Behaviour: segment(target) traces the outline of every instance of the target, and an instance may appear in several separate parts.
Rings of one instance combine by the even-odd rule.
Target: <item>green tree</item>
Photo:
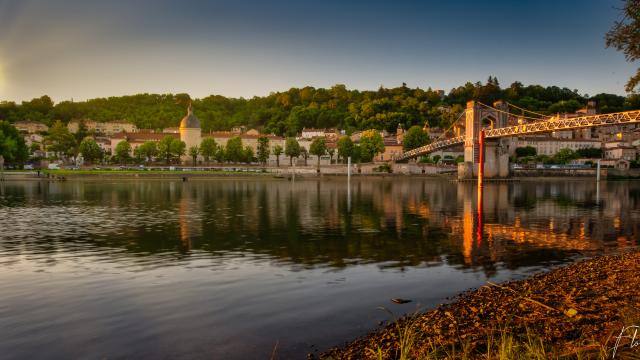
[[[361,149],[360,144],[354,144],[351,155],[353,163],[360,163],[362,160],[362,153]]]
[[[245,154],[243,150],[243,146],[241,138],[238,135],[229,139],[226,144],[225,151],[225,156],[228,161],[236,163],[242,162],[245,158]]]
[[[292,160],[294,157],[298,158],[301,154],[301,147],[297,140],[293,137],[290,137],[286,139],[285,146],[285,155],[290,157],[290,166],[293,166],[293,162]]]
[[[276,158],[277,167],[279,167],[279,156],[283,153],[283,149],[281,145],[278,144],[274,146],[272,151]]]
[[[320,158],[321,156],[326,154],[327,148],[325,138],[321,137],[316,137],[312,142],[310,146],[309,153],[313,154],[313,155],[317,156],[317,167],[319,171],[320,165]]]
[[[336,149],[332,147],[331,148],[327,148],[327,153],[329,154],[330,158],[330,164],[333,164],[333,158],[335,154]]]
[[[564,148],[560,150],[553,156],[552,160],[554,163],[561,164],[566,164],[570,161],[578,158],[578,154],[574,151],[568,148]]]
[[[166,160],[166,164],[169,165],[174,157],[179,157],[185,154],[186,148],[186,144],[182,141],[172,136],[167,135],[157,144],[157,148],[158,156]]]
[[[137,147],[137,150],[140,156],[142,156],[147,163],[151,162],[156,155],[157,157],[158,151],[158,150],[156,142],[152,141],[145,141],[144,143]]]
[[[126,163],[131,156],[131,146],[129,142],[125,140],[122,140],[116,145],[115,152],[116,157],[119,162],[122,163],[126,164]]]
[[[75,138],[77,142],[81,142],[84,138],[86,138],[89,132],[85,122],[84,120],[80,120],[78,124],[78,130],[75,134]]]
[[[200,151],[199,147],[197,146],[193,146],[189,148],[189,154],[192,158],[192,166],[194,166],[194,168],[197,164],[197,156],[199,155]]]
[[[420,147],[429,143],[429,137],[427,133],[419,126],[413,126],[405,133],[403,141],[403,150],[406,151],[414,149]]]
[[[350,137],[348,136],[343,136],[338,139],[337,143],[338,157],[342,159],[343,163],[346,161],[349,156],[352,156],[353,152],[354,144]]]
[[[254,161],[254,151],[252,147],[247,145],[244,149],[243,156],[244,160],[246,163],[250,163]]]
[[[225,154],[224,147],[222,146],[217,146],[217,149],[214,156],[216,161],[219,163],[220,163],[224,162],[225,158]]]
[[[603,154],[603,150],[600,148],[586,148],[582,149],[579,149],[575,152],[577,153],[579,157],[588,158],[602,158]]]
[[[269,138],[265,136],[261,136],[258,138],[257,153],[257,158],[260,163],[264,165],[265,165],[267,160],[269,156],[270,149],[269,148]]]
[[[79,147],[79,151],[82,155],[85,161],[89,163],[93,163],[97,159],[101,158],[102,154],[101,149],[97,143],[93,138],[87,137],[81,141]]]
[[[366,162],[371,162],[376,155],[384,151],[384,142],[381,135],[380,135],[379,131],[372,129],[361,132],[360,143],[359,143],[361,154],[361,161]]]
[[[516,148],[515,152],[517,157],[537,156],[537,152],[536,148],[529,146],[525,146],[527,147],[520,147]]]
[[[204,157],[205,161],[205,162],[208,166],[210,158],[215,156],[217,149],[217,144],[213,137],[207,137],[202,140],[200,146],[199,151],[200,149],[200,154]]]
[[[441,158],[441,156],[439,155],[435,155],[431,158],[433,159],[433,163],[437,165],[439,162]]]
[[[3,171],[4,163],[22,163],[28,158],[29,150],[26,145],[22,136],[14,126],[8,122],[0,120],[0,164],[0,172]]]
[[[301,147],[301,152],[300,150],[301,155],[304,160],[304,166],[307,166],[309,155],[309,153],[307,149],[303,147]]]
[[[640,1],[636,0],[625,0],[624,4],[622,18],[614,23],[613,27],[607,33],[605,38],[607,47],[613,47],[618,51],[622,51],[627,61],[634,62],[640,58]],[[625,88],[627,92],[632,92],[640,83],[640,70],[639,68],[627,83]]]
[[[186,144],[185,142],[178,139],[173,139],[176,140],[171,143],[171,152],[176,158],[179,162],[180,157],[186,154]]]
[[[37,151],[41,150],[41,147],[39,143],[37,143],[33,142],[29,148],[30,153],[33,154]]]
[[[56,154],[56,156],[64,155],[65,156],[71,156],[75,155],[76,151],[75,147],[77,145],[75,137],[71,134],[66,126],[62,122],[58,120],[52,126],[49,130],[49,134],[44,140],[49,144],[48,149]]]

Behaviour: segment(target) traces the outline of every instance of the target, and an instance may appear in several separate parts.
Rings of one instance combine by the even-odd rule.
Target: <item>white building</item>
[[[544,155],[553,156],[562,149],[567,148],[576,151],[581,149],[594,148],[601,148],[602,144],[599,140],[583,139],[563,139],[543,137],[528,137],[526,138],[518,138],[515,142],[514,146],[510,146],[510,155],[514,155],[516,147],[525,147],[529,146],[535,148],[538,155]]]

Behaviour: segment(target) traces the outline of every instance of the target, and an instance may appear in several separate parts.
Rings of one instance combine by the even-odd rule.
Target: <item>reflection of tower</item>
[[[462,251],[465,264],[469,265],[471,264],[474,238],[475,213],[473,210],[473,199],[472,194],[473,186],[468,183],[459,183],[458,188],[458,197],[462,199],[463,205],[462,221],[463,223],[463,242]]]
[[[202,235],[202,222],[196,210],[196,206],[195,199],[191,198],[190,185],[185,183],[184,186],[179,203],[178,216],[180,239],[185,250],[191,250],[192,246],[192,239]]]

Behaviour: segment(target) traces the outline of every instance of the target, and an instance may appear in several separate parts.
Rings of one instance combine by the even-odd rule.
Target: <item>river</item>
[[[398,177],[352,179],[349,187],[345,177],[294,180],[250,177],[190,180],[72,180],[64,182],[8,181],[0,185],[0,353],[3,359],[98,358],[266,359],[275,352],[280,358],[300,358],[363,335],[395,317],[439,305],[460,292],[493,281],[516,279],[588,256],[614,252],[637,245],[640,223],[640,182],[604,182],[598,187],[594,180],[546,180],[485,184],[481,217],[478,213],[478,195],[474,184],[441,179]],[[390,302],[391,298],[411,299],[410,303],[400,305]]]

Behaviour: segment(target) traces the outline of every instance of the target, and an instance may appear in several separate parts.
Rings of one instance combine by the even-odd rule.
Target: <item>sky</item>
[[[581,94],[613,93],[624,95],[624,84],[639,65],[625,62],[623,54],[604,47],[604,35],[620,14],[621,0],[498,0],[492,1],[366,0],[213,0],[209,1],[139,0],[84,1],[78,0],[0,0],[0,101],[23,101],[46,94],[56,101],[145,93],[188,93],[197,99],[213,94],[231,97],[253,97],[302,86],[327,87],[342,83],[351,89],[369,90],[402,85],[449,90],[466,82],[486,81],[489,75],[496,76],[504,88],[516,80],[526,84],[555,85],[579,90]]]

